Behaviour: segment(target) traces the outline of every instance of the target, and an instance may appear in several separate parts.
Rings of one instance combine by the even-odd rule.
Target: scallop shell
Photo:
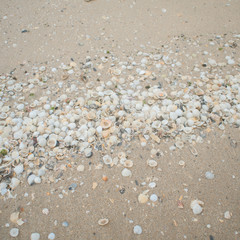
[[[147,162],[148,166],[152,167],[156,167],[158,165],[156,161],[154,160],[148,160]]]
[[[133,161],[129,160],[125,160],[127,161],[124,161],[123,166],[127,168],[131,168],[133,165]]]
[[[109,223],[109,219],[105,218],[101,219],[99,219],[98,222],[99,225],[102,226],[107,225]]]
[[[110,126],[112,125],[112,122],[111,121],[106,119],[102,119],[100,125],[103,129],[107,129],[111,127]]]

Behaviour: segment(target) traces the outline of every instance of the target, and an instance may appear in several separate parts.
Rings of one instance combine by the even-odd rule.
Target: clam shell
[[[154,160],[148,160],[147,162],[148,166],[152,167],[156,167],[158,165],[156,161]]]
[[[123,166],[127,168],[131,168],[133,165],[133,161],[129,160],[125,160],[127,161],[124,161]]]
[[[109,165],[111,165],[113,161],[112,162],[112,157],[108,155],[104,155],[106,156],[103,156],[103,160],[104,164]]]
[[[101,219],[99,219],[98,222],[99,225],[102,226],[107,225],[109,223],[109,219],[105,218]]]
[[[124,168],[121,173],[123,177],[129,177],[133,174],[132,173],[129,169],[125,168]]]
[[[126,156],[126,153],[124,152],[119,152],[118,155],[119,160],[120,159],[124,158],[125,160]]]
[[[50,148],[54,148],[56,145],[57,144],[57,140],[54,138],[50,138],[47,142],[47,144]]]
[[[106,119],[102,119],[100,125],[103,129],[107,129],[111,127],[110,126],[112,125],[112,122],[111,121]]]
[[[146,203],[148,201],[149,197],[148,195],[141,193],[138,197],[139,204],[140,203]]]

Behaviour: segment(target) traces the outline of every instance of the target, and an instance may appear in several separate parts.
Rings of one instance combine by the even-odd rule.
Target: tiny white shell
[[[109,219],[105,218],[101,219],[99,219],[98,222],[99,225],[102,226],[107,225],[109,223]]]
[[[154,160],[148,160],[147,162],[148,166],[152,167],[156,167],[158,165],[156,161]]]

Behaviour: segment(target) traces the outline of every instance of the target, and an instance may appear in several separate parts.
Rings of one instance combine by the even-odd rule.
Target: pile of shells
[[[92,156],[95,151],[107,152],[120,145],[125,144],[138,137],[142,147],[146,146],[149,142],[158,144],[166,139],[173,139],[174,143],[170,150],[183,149],[185,145],[195,142],[202,143],[205,135],[202,130],[211,127],[217,127],[223,131],[227,125],[239,128],[240,122],[240,73],[222,75],[222,65],[234,67],[232,59],[228,57],[225,64],[219,63],[206,55],[205,61],[209,64],[209,69],[200,69],[200,64],[195,64],[194,73],[198,76],[180,75],[170,81],[171,75],[163,77],[160,72],[166,72],[173,68],[180,68],[181,64],[178,59],[178,55],[165,54],[166,49],[162,48],[162,54],[143,53],[139,51],[135,57],[131,56],[127,62],[120,62],[118,66],[109,64],[109,59],[105,57],[100,57],[97,64],[99,72],[108,66],[109,68],[107,81],[92,82],[88,80],[85,73],[91,73],[95,65],[89,58],[81,70],[76,63],[72,62],[68,65],[62,64],[58,69],[54,68],[47,72],[47,67],[43,66],[38,68],[34,67],[35,74],[33,80],[26,75],[27,81],[19,82],[11,74],[1,75],[0,96],[0,169],[1,179],[7,178],[14,172],[19,176],[25,173],[30,185],[41,182],[41,178],[47,170],[52,170],[56,162],[64,160],[69,151],[79,153],[88,158]],[[119,161],[124,168],[121,172],[122,176],[132,176],[130,169],[133,165],[133,161],[128,159],[122,153],[114,160],[107,154],[102,158],[103,163],[110,166],[117,165]],[[19,183],[13,179],[1,185],[1,194],[4,195],[8,191],[7,186],[16,187]],[[151,159],[146,162],[151,167],[157,167],[157,162]],[[43,94],[37,97],[38,88]],[[63,74],[61,79],[58,74],[61,70]],[[160,83],[155,81],[156,77],[160,78]],[[193,153],[197,154],[192,146]],[[167,83],[165,88],[162,83]]]

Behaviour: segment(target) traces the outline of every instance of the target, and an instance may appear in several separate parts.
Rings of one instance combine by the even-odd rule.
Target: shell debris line
[[[75,167],[78,175],[84,177],[85,172],[95,168],[101,171],[101,178],[92,180],[90,189],[96,192],[111,184],[113,177],[110,173],[113,167],[121,180],[130,182],[135,176],[135,168],[144,160],[144,167],[157,175],[161,170],[161,165],[156,156],[158,151],[153,149],[147,158],[140,160],[130,157],[128,153],[120,150],[120,147],[129,146],[135,139],[140,149],[150,147],[159,148],[170,143],[169,152],[187,151],[195,159],[198,155],[197,146],[207,140],[207,132],[217,129],[224,132],[227,127],[232,127],[239,131],[240,121],[240,56],[233,54],[233,44],[240,45],[240,37],[213,36],[211,41],[204,38],[189,39],[179,36],[170,40],[168,44],[150,48],[142,46],[121,59],[113,53],[99,52],[94,58],[87,56],[82,65],[78,59],[67,64],[31,66],[31,72],[26,72],[23,78],[17,78],[13,73],[0,75],[0,195],[2,199],[12,198],[12,192],[26,183],[30,189],[36,184],[57,183],[64,172]],[[143,206],[159,206],[165,194],[155,191],[157,181],[151,178],[148,183],[136,184],[136,204]],[[202,201],[194,200],[190,206],[194,215],[200,217],[206,213],[208,206],[204,198],[205,206]],[[65,197],[81,188],[81,183],[72,183],[67,191],[61,190],[59,198]],[[97,221],[96,225],[105,226],[100,229],[108,229],[114,222],[108,215]],[[188,160],[176,159],[175,163],[183,172],[190,165]],[[217,171],[208,170],[203,181],[215,182]],[[133,226],[133,233],[138,235],[146,233],[143,224]],[[75,153],[80,159],[76,166],[72,166],[67,160]],[[99,162],[87,165],[83,160],[91,159],[96,153]],[[11,228],[10,235],[16,238],[21,232],[16,228]],[[184,42],[189,48],[196,49],[193,54],[188,48],[177,47],[179,42]],[[32,233],[31,239],[40,239],[40,233]],[[43,215],[52,215],[48,208],[42,209]],[[53,177],[53,171],[62,170],[58,176]],[[177,205],[185,211],[182,200]],[[54,239],[56,234],[50,233],[48,239]],[[230,213],[225,213],[224,217],[230,220]],[[120,193],[125,194],[125,188],[121,188]],[[224,46],[220,50],[219,45]],[[140,190],[140,186],[146,188]]]

